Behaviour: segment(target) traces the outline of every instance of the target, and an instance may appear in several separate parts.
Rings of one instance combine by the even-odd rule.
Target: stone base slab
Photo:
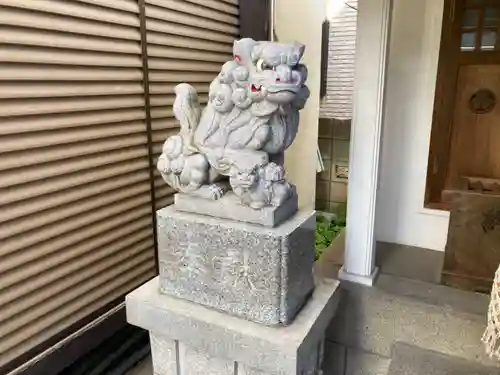
[[[295,214],[298,209],[298,197],[294,187],[292,196],[279,207],[268,206],[260,209],[254,209],[242,204],[239,197],[232,192],[228,192],[221,198],[217,200],[212,200],[186,194],[178,193],[175,195],[174,206],[176,210],[204,215],[208,216],[261,225],[268,227],[274,227],[283,222]]]
[[[150,338],[154,375],[267,375],[272,373],[265,372],[240,362],[227,359],[213,357],[205,352],[194,349],[177,340],[173,340],[165,336],[150,332]],[[324,340],[320,340],[317,346],[314,347],[309,355],[304,358],[306,362],[304,369],[295,373],[305,375],[307,374],[315,375],[320,367],[323,357],[323,350]]]
[[[338,281],[325,279],[318,282],[313,295],[291,325],[284,327],[269,327],[225,314],[206,307],[159,293],[159,281],[157,277],[130,293],[126,298],[127,319],[129,323],[150,331],[154,371],[156,375],[300,375],[317,375],[322,358],[323,344],[325,331],[336,310],[340,293]]]
[[[286,325],[290,323],[311,294],[314,287],[312,271],[314,260],[315,212],[299,212],[276,228],[270,228],[177,211],[174,207],[170,206],[157,211],[158,237],[158,254],[160,266],[160,288],[161,292],[214,308],[239,317],[268,325]]]

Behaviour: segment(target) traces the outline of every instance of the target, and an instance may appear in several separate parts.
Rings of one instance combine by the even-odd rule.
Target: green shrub
[[[318,213],[316,220],[315,247],[316,259],[318,259],[326,248],[328,247],[346,225],[345,217],[336,217],[329,219],[322,215]]]

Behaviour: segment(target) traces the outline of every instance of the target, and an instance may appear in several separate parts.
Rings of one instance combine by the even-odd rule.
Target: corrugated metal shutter
[[[151,199],[141,53],[141,40],[138,4],[136,0],[0,0],[0,330],[0,367],[123,295],[155,275]]]
[[[198,91],[201,103],[207,103],[209,84],[220,71],[221,64],[232,58],[232,44],[239,34],[239,9],[237,0],[146,0],[147,53],[148,57],[150,98],[154,157],[155,161],[161,152],[162,145],[167,136],[178,132],[178,124],[173,115],[172,106],[175,98],[173,89],[180,81],[192,84]],[[155,170],[156,209],[164,206],[172,202],[171,190],[163,181],[159,173]]]
[[[221,64],[230,58],[233,41],[239,35],[238,0],[72,0],[0,0],[0,368],[120,297],[155,275],[153,210],[172,203],[172,191],[162,180],[154,167],[154,194],[152,194],[150,174],[166,137],[178,130],[172,111],[175,84],[188,81],[199,90],[202,102],[206,102],[209,83],[218,74]],[[149,67],[149,74],[145,77],[142,70]],[[155,155],[150,159],[149,146]],[[142,59],[145,51],[150,57]]]
[[[356,41],[357,0],[349,0],[330,16],[330,26],[328,56],[328,64],[326,90],[326,94],[323,98],[320,105],[320,118],[332,118],[344,120],[352,118],[352,96],[354,81],[354,68]]]

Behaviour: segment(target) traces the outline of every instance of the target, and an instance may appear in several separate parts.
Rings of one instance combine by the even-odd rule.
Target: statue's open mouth
[[[299,87],[293,84],[278,84],[268,87],[268,94],[275,94],[288,92],[289,93],[295,94],[299,91]],[[259,92],[261,91],[263,87],[262,85],[258,85],[252,84],[251,87],[251,91],[254,92]]]
[[[294,84],[290,84],[282,83],[280,84],[275,84],[268,87],[268,93],[270,94],[274,94],[278,93],[287,92],[295,94],[299,91],[300,87]]]
[[[251,87],[251,91],[254,92],[260,92],[262,88],[262,85],[258,85],[252,84]]]
[[[296,89],[288,89],[270,90],[267,92],[270,94],[285,93],[289,93],[296,94],[298,92],[298,88]]]

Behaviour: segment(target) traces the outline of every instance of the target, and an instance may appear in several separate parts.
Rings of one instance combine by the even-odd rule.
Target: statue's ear
[[[235,40],[233,43],[233,55],[235,55],[239,52],[237,52],[238,50],[238,46],[240,42],[240,40]]]
[[[302,80],[302,82],[305,82],[307,80],[308,76],[308,69],[306,65],[302,64],[298,64],[296,70],[300,72]]]
[[[238,40],[233,43],[233,57],[238,56],[238,63],[242,63],[243,65],[247,65],[251,56],[251,52],[254,47],[257,43],[257,42],[250,38],[243,38]]]

